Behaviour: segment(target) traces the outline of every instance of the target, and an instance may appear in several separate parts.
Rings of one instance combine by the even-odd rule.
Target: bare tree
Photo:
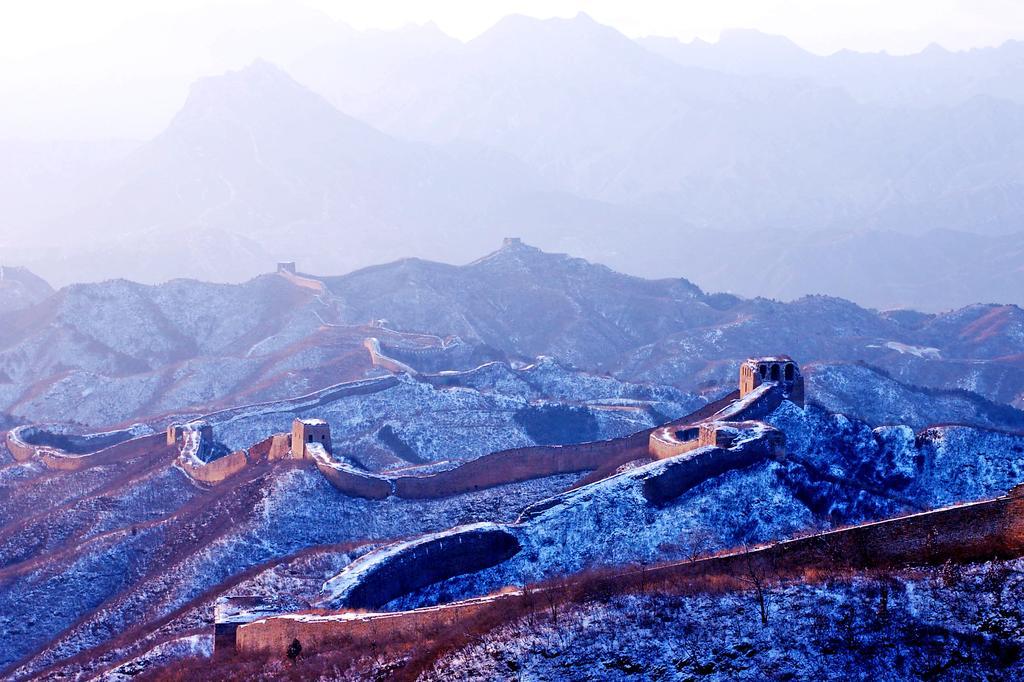
[[[753,591],[759,611],[762,627],[768,624],[768,598],[767,587],[769,580],[769,573],[764,561],[758,561],[753,552],[746,550],[744,553],[742,573],[737,577],[741,582],[749,586]]]

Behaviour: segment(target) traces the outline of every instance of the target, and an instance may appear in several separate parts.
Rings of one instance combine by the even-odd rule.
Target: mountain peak
[[[53,293],[53,289],[47,282],[24,267],[14,267],[0,265],[0,312],[5,312],[26,307],[45,298]]]
[[[804,51],[798,45],[788,38],[781,35],[765,33],[755,29],[741,28],[731,28],[722,30],[719,37],[718,44],[723,46],[768,48]]]
[[[202,78],[193,83],[184,109],[204,104],[229,102],[239,98],[248,99],[254,96],[263,96],[292,91],[305,90],[285,72],[277,66],[263,59],[257,59],[250,64],[240,69]]]
[[[233,127],[242,122],[249,126],[260,122],[260,126],[268,130],[281,130],[288,126],[296,130],[321,126],[332,128],[342,125],[352,128],[370,129],[339,111],[325,99],[296,81],[285,71],[269,61],[258,59],[244,68],[202,78],[194,83],[184,105],[165,132],[186,130],[208,135],[212,121],[219,121]]]
[[[607,40],[610,36],[630,43],[631,41],[614,28],[600,23],[584,12],[580,12],[572,18],[556,17],[543,19],[519,14],[509,15],[503,18],[492,27],[472,41],[484,44],[490,44],[511,41],[517,42],[527,38],[535,40],[542,36],[546,39],[571,40],[587,40],[596,37]]]

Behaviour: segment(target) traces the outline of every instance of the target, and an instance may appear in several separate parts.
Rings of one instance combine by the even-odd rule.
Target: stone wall
[[[699,439],[699,428],[690,426],[669,425],[654,431],[649,438],[648,450],[651,456],[658,460],[672,458],[692,451],[702,446]]]
[[[298,274],[292,269],[286,267],[282,268],[280,263],[276,274],[285,278],[298,287],[309,289],[320,295],[324,294],[326,290],[325,285],[321,281]],[[294,268],[294,263],[289,264]]]
[[[364,346],[370,354],[371,364],[386,370],[397,373],[405,373],[411,376],[417,376],[419,372],[410,366],[389,356],[385,355],[382,351],[380,343],[377,338],[368,338],[364,340]]]
[[[169,451],[165,441],[165,435],[160,433],[124,440],[90,453],[68,453],[59,448],[43,445],[34,445],[25,441],[20,435],[22,429],[31,427],[19,427],[8,432],[6,436],[6,446],[16,461],[22,462],[37,458],[49,469],[64,471],[73,471],[96,465],[114,462],[133,457],[151,450],[164,454]]]
[[[386,642],[391,646],[407,644],[426,646],[431,640],[445,635],[475,615],[495,607],[495,599],[479,599],[451,605],[398,613],[381,613],[350,618],[331,616],[303,615],[272,617],[237,626],[235,646],[240,653],[284,656],[292,640],[299,639],[304,651],[311,652],[323,651],[343,643],[353,643],[362,648]]]
[[[706,409],[651,431],[648,446],[651,457],[655,459],[667,459],[691,452],[697,448],[709,445],[727,447],[725,443],[719,442],[719,427],[708,426],[713,423],[750,421],[764,417],[779,406],[785,397],[776,383],[764,383],[740,398],[737,394],[730,394],[730,400],[717,404],[718,409],[713,411]]]
[[[25,462],[33,459],[36,455],[36,447],[23,442],[18,435],[17,429],[13,429],[7,432],[5,439],[7,448],[17,462]]]
[[[780,450],[784,450],[784,439],[781,433],[773,429],[762,437],[737,447],[727,449],[712,445],[699,447],[686,454],[669,459],[660,464],[657,470],[644,480],[642,488],[645,499],[653,505],[666,504],[704,481],[735,469],[744,468],[773,457],[779,457]]]
[[[1024,554],[1024,491],[1016,490],[1008,496],[838,530],[702,560],[674,562],[640,569],[631,568],[606,574],[591,585],[594,590],[603,592],[628,589],[641,585],[696,579],[717,575],[736,576],[742,580],[754,575],[765,581],[799,575],[808,570],[831,570],[896,569],[903,567],[1018,557]],[[357,645],[385,641],[392,645],[430,638],[430,631],[465,627],[468,621],[485,609],[505,610],[504,602],[519,597],[515,594],[506,594],[406,612],[371,614],[345,613],[334,615],[272,617],[241,626],[236,632],[236,648],[243,654],[281,654],[294,639],[301,641],[304,651],[314,653],[340,642]]]
[[[273,461],[289,458],[291,453],[291,435],[286,433],[276,434],[270,438],[270,445],[267,451],[266,460]]]
[[[720,421],[741,421],[758,420],[769,414],[779,406],[785,398],[783,393],[775,383],[769,382],[760,385],[749,393],[720,410],[710,417],[711,420]]]
[[[250,462],[248,454],[244,451],[237,451],[202,465],[195,465],[185,462],[181,462],[181,469],[192,478],[203,483],[212,484],[220,483],[226,479],[239,473],[249,466]]]
[[[552,475],[585,471],[596,469],[615,459],[626,461],[647,456],[650,429],[627,437],[565,446],[534,446],[491,453],[465,463],[452,469],[422,476],[402,476],[394,479],[395,494],[404,498],[438,498]]]
[[[332,603],[337,606],[362,609],[380,608],[392,600],[427,586],[456,576],[475,572],[497,565],[518,553],[520,545],[515,535],[498,524],[475,524],[397,544],[365,555],[354,562],[343,572],[326,584],[324,588],[333,592]]]
[[[314,461],[321,474],[339,491],[350,496],[371,499],[385,499],[393,493],[393,487],[391,481],[387,478],[362,471],[336,463],[330,463],[314,457]]]

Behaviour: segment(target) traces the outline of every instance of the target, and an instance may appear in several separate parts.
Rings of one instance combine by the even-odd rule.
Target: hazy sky
[[[403,24],[433,21],[449,34],[462,39],[472,38],[507,14],[518,13],[541,17],[570,16],[582,11],[632,36],[655,34],[714,39],[723,28],[753,28],[789,36],[808,49],[824,53],[843,48],[900,53],[918,51],[932,41],[953,49],[997,44],[1009,38],[1024,38],[1024,0],[304,0],[300,3],[358,27],[393,28]],[[187,11],[215,4],[266,5],[266,0],[94,0],[0,0],[0,57],[18,58],[77,45],[92,45],[122,25],[156,14]]]
[[[952,50],[999,44],[1010,38],[1024,38],[1024,0],[0,0],[0,139],[82,139],[120,137],[145,140],[163,129],[184,101],[189,87],[197,78],[241,67],[259,56],[284,67],[344,33],[337,21],[359,28],[393,28],[432,21],[451,36],[468,41],[509,14],[525,14],[540,18],[571,17],[582,11],[632,37],[658,35],[715,40],[724,28],[747,28],[787,36],[808,49],[825,54],[845,47],[861,51],[917,52],[934,41]]]

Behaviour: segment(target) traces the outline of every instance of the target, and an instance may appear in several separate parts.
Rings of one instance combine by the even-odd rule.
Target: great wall
[[[808,571],[859,570],[1007,558],[1024,555],[1024,484],[1004,496],[831,531],[708,557],[642,567],[623,567],[580,579],[569,578],[554,585],[507,590],[492,595],[404,611],[380,611],[391,600],[450,577],[491,567],[514,555],[520,549],[507,524],[480,524],[390,545],[360,557],[324,585],[323,610],[307,613],[269,615],[257,612],[220,610],[216,626],[218,647],[247,655],[281,655],[296,639],[307,652],[323,651],[338,645],[359,649],[385,640],[394,645],[423,643],[458,628],[468,629],[476,619],[506,618],[538,606],[537,591],[570,591],[582,587],[595,592],[632,589],[641,583],[696,584],[711,575],[739,578],[755,573],[768,580],[800,575]],[[785,435],[757,419],[787,400],[803,404],[803,383],[797,366],[789,357],[753,358],[741,365],[740,388],[717,405],[645,433],[651,465],[617,475],[642,477],[643,493],[649,504],[662,504],[708,478],[732,468],[745,467],[764,457],[785,457]],[[561,501],[558,497],[526,508],[517,523],[528,522]]]
[[[699,589],[713,577],[735,579],[733,589],[742,589],[753,575],[766,582],[802,576],[808,570],[826,573],[845,570],[889,569],[1024,556],[1024,486],[1018,486],[1006,496],[832,531],[709,557],[608,571],[577,580],[560,581],[447,604],[398,612],[326,611],[257,617],[244,623],[231,620],[240,614],[223,609],[219,614],[218,647],[247,655],[283,655],[292,641],[299,640],[305,652],[313,653],[341,645],[358,649],[388,641],[391,645],[414,644],[425,645],[443,634],[471,627],[474,619],[486,614],[498,620],[545,608],[544,591],[571,592],[581,587],[594,596],[659,585],[691,585]]]
[[[571,590],[573,579],[548,587],[522,589],[435,606],[395,612],[380,611],[389,601],[445,579],[497,565],[520,551],[512,529],[529,522],[594,483],[618,476],[636,478],[648,505],[663,505],[710,478],[769,459],[785,457],[785,435],[761,420],[785,401],[804,405],[804,382],[798,365],[788,356],[751,358],[740,365],[738,389],[682,418],[620,438],[567,445],[533,446],[492,452],[441,470],[373,473],[333,453],[329,423],[310,416],[293,418],[290,432],[272,433],[246,448],[224,453],[216,452],[215,429],[256,410],[278,414],[315,413],[317,407],[349,396],[373,394],[395,386],[402,376],[440,388],[458,386],[474,371],[421,372],[403,360],[436,359],[458,347],[458,340],[430,337],[401,353],[399,344],[387,349],[376,336],[364,341],[372,365],[391,374],[338,384],[298,397],[218,410],[159,431],[141,425],[84,437],[36,426],[20,426],[6,433],[6,445],[17,461],[38,461],[51,470],[76,470],[143,454],[171,459],[179,470],[201,485],[215,486],[250,468],[287,460],[314,467],[338,490],[348,496],[379,500],[391,497],[411,499],[444,498],[468,492],[566,473],[588,474],[563,494],[527,507],[514,524],[479,524],[389,545],[358,558],[323,586],[330,595],[317,613],[281,614],[259,603],[236,609],[230,596],[218,604],[215,627],[217,647],[249,655],[281,655],[295,639],[310,653],[342,642],[364,646],[379,640],[383,628],[390,642],[421,639],[531,599],[531,590]],[[753,571],[780,576],[823,567],[857,570],[1024,556],[1024,485],[1007,495],[693,560],[668,562],[639,569],[628,567],[605,571],[600,579],[620,590],[643,581],[688,581],[711,575],[734,576]],[[281,263],[278,273],[298,285],[325,294],[323,283],[296,273],[293,263]]]
[[[760,383],[745,394],[735,392],[679,420],[619,438],[568,445],[532,446],[493,452],[446,469],[420,474],[377,474],[357,468],[343,459],[332,458],[328,424],[325,451],[293,447],[295,432],[272,434],[248,447],[212,459],[215,426],[256,410],[284,413],[315,410],[317,406],[350,396],[371,394],[393,387],[399,379],[393,375],[335,385],[298,398],[239,406],[210,413],[181,424],[170,424],[166,431],[166,446],[178,448],[177,466],[194,481],[214,486],[250,467],[285,459],[310,461],[341,493],[378,500],[391,496],[413,499],[437,498],[554,475],[592,471],[610,473],[621,464],[640,459],[665,459],[711,444],[722,445],[740,422],[755,420],[788,398],[802,401],[802,378],[797,367],[788,381]],[[127,440],[108,448],[69,452],[53,444],[59,437],[37,426],[22,426],[9,431],[6,438],[9,449],[19,460],[37,459],[49,467],[60,469],[79,468],[117,457],[122,448],[138,447],[158,440],[152,433],[132,439],[130,430],[120,432]],[[460,371],[436,375],[416,375],[417,380],[444,387],[458,386]],[[376,339],[368,339],[366,345],[377,366],[392,366],[381,357]],[[792,360],[786,359],[787,367],[796,368]]]

